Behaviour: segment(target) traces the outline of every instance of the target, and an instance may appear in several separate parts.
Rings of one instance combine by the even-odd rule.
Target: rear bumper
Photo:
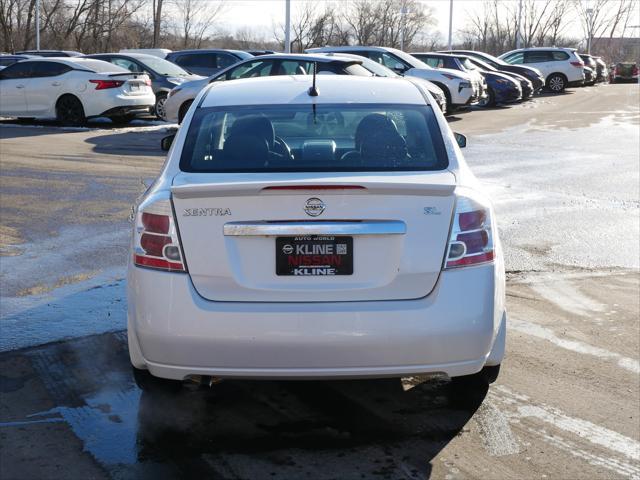
[[[128,280],[128,331],[132,364],[139,368],[148,368],[153,375],[166,378],[183,379],[190,375],[248,378],[352,378],[398,376],[442,371],[452,377],[476,373],[486,364],[500,363],[504,349],[504,335],[497,335],[505,319],[503,266],[499,263],[479,266],[443,272],[435,289],[428,297],[415,300],[370,302],[270,303],[211,302],[200,297],[185,274],[166,273],[130,266]]]
[[[149,114],[150,110],[150,106],[122,106],[118,107],[115,107],[107,110],[98,115],[99,116],[109,117],[126,116],[136,116],[145,115]]]
[[[109,116],[127,114],[128,111],[134,112],[149,108],[154,105],[155,97],[152,93],[136,95],[128,95],[109,91],[114,89],[96,91],[94,90],[88,90],[82,93],[81,98],[85,111],[86,117]],[[112,111],[125,113],[109,113]]]

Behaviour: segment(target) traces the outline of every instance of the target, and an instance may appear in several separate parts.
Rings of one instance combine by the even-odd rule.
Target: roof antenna
[[[319,92],[316,86],[317,63],[318,62],[313,62],[313,80],[312,85],[308,91],[308,95],[314,97],[318,96]]]

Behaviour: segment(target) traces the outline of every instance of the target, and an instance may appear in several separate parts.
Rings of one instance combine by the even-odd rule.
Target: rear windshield
[[[130,71],[121,67],[108,62],[102,60],[92,59],[84,59],[81,61],[77,61],[76,63],[80,68],[85,69],[91,70],[96,73],[131,73]]]
[[[191,172],[279,172],[340,171],[416,171],[439,170],[447,168],[448,162],[440,130],[431,107],[425,105],[347,104],[327,104],[314,106],[306,105],[219,107],[202,108],[197,110],[190,124],[180,162],[181,170]]]

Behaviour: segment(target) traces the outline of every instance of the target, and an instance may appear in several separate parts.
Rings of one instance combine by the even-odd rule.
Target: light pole
[[[587,25],[588,29],[587,36],[587,54],[591,54],[592,33],[593,25],[593,15],[594,11],[591,7],[586,9],[587,17]]]
[[[285,11],[285,44],[284,48],[286,54],[291,52],[290,37],[291,22],[290,15],[290,0],[285,0],[285,6],[286,4]]]
[[[36,32],[36,50],[40,50],[40,0],[36,0],[35,24]]]
[[[406,15],[408,12],[405,6],[403,6],[400,11],[401,15],[400,37],[400,50],[403,51],[404,49],[404,38],[406,26]]]
[[[516,32],[516,49],[519,49],[521,46],[521,30],[522,12],[523,0],[520,0],[519,3],[518,12],[518,16]]]
[[[448,39],[448,50],[452,50],[452,30],[453,4],[453,0],[450,0],[449,30]]]

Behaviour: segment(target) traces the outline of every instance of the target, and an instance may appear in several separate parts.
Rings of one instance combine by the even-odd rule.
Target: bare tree
[[[417,34],[425,34],[435,23],[433,11],[418,0],[388,0],[384,2],[373,0],[351,0],[346,6],[342,15],[342,19],[347,26],[354,43],[361,45],[379,45],[399,48],[402,40],[405,46],[410,46]]]
[[[223,13],[226,6],[225,0],[210,1],[200,0],[172,0],[172,6],[175,8],[177,19],[175,23],[176,35],[182,39],[182,48],[201,48],[205,36],[211,29],[216,19]]]

